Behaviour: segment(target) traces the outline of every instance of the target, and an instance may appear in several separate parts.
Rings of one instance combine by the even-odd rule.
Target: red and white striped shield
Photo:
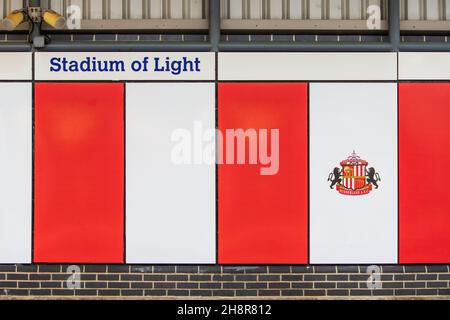
[[[354,190],[363,188],[365,185],[366,180],[365,179],[365,171],[366,165],[364,164],[360,164],[356,165],[345,165],[343,168],[343,183],[345,187],[345,188]]]

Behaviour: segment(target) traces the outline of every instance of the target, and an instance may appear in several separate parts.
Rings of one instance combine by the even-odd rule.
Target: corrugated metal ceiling
[[[244,22],[256,20],[270,23],[266,26],[276,29],[302,28],[302,24],[292,25],[294,21],[314,22],[309,27],[321,29],[320,23],[324,22],[325,29],[333,29],[340,30],[339,24],[343,22],[358,21],[363,22],[368,16],[367,9],[369,5],[379,5],[381,14],[381,20],[385,20],[387,13],[387,0],[221,0],[221,11],[224,29],[242,28],[247,30],[257,28],[257,24]],[[141,21],[135,24],[131,21],[142,20],[175,20],[180,21],[176,24],[158,24],[160,29],[172,26],[183,28],[183,24],[180,20],[185,20],[187,29],[207,28],[208,0],[43,0],[43,6],[68,15],[68,7],[72,5],[79,6],[83,22],[103,20],[102,27],[116,29],[146,28],[146,24]],[[404,22],[402,29],[420,29],[422,25],[427,30],[432,30],[436,26],[441,26],[437,29],[450,29],[450,0],[401,0],[401,17]],[[8,12],[23,7],[23,0],[0,0],[0,16],[5,16]],[[363,23],[347,24],[347,28],[355,30],[365,28]],[[150,23],[148,27],[155,27],[155,23]],[[126,23],[119,23],[119,20],[130,21]],[[116,21],[108,24],[108,20]],[[283,24],[285,20],[289,24]]]

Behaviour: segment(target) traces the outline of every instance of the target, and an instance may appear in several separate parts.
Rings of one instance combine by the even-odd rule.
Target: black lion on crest
[[[378,186],[377,182],[380,181],[381,181],[379,174],[377,173],[373,167],[371,167],[367,170],[366,168],[365,170],[365,174],[367,178],[367,183],[372,183],[375,187],[377,190]]]
[[[341,178],[342,174],[342,170],[341,170],[337,167],[336,166],[333,170],[333,172],[329,174],[328,179],[327,181],[331,181],[331,183],[330,188],[333,189],[334,185],[336,185],[338,183],[340,184],[342,180]]]

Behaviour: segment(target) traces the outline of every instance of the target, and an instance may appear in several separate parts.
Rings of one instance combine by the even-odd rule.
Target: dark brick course
[[[75,288],[67,287],[73,281],[67,281],[70,274],[66,273],[68,265],[0,265],[0,296],[53,296],[74,297],[78,296],[131,297],[149,297],[153,296],[168,297],[180,296],[203,297],[302,297],[306,298],[325,297],[349,297],[424,296],[450,296],[450,271],[448,265],[391,265],[381,266],[380,280],[374,288],[368,286],[367,266],[244,266],[192,265],[170,266],[132,265],[78,265],[82,271],[79,287]]]

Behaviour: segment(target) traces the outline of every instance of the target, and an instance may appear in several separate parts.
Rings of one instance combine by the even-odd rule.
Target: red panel
[[[124,255],[124,180],[124,159],[123,84],[87,83],[37,83],[35,89],[35,201],[34,224],[34,262],[103,263],[122,263]]]
[[[399,242],[400,250],[399,257],[400,263],[450,263],[450,189],[447,185],[446,171],[450,166],[450,149],[448,145],[450,138],[450,83],[401,83],[399,89],[399,162],[399,202],[400,216],[399,220],[400,236]]]
[[[219,88],[219,127],[224,134],[226,129],[242,128],[247,129],[279,129],[279,146],[280,154],[278,175],[260,175],[261,165],[249,164],[219,164],[218,178],[219,232],[219,264],[296,264],[307,263],[308,250],[307,181],[307,85],[303,83],[220,83]]]

